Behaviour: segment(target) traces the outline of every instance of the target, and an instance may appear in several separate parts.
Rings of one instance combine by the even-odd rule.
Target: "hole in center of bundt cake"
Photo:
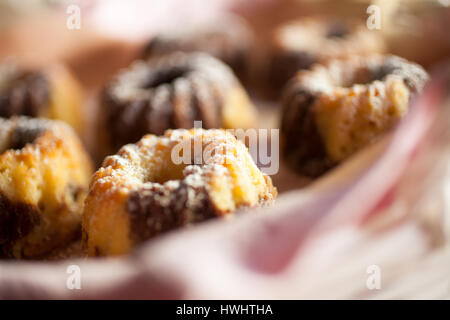
[[[184,179],[183,171],[187,164],[181,163],[177,164],[172,161],[172,147],[165,149],[160,149],[152,155],[151,161],[148,161],[146,168],[146,175],[144,178],[144,183],[149,182],[163,184],[169,181],[178,181]]]
[[[371,70],[370,71],[370,81],[367,82],[372,82],[377,80],[382,81],[383,81],[385,77],[394,72],[395,68],[394,66],[388,64],[384,64],[380,66],[378,66],[376,67]]]
[[[391,74],[392,70],[391,68],[383,66],[372,67],[366,68],[367,67],[360,68],[356,70],[346,79],[342,79],[343,83],[340,85],[345,88],[350,88],[355,85],[367,85],[375,81],[383,81],[387,75]]]
[[[142,88],[147,89],[155,88],[161,85],[165,84],[169,84],[178,78],[181,78],[187,75],[191,70],[187,67],[173,67],[171,68],[159,70],[155,72],[150,74],[150,76],[144,84]]]
[[[335,22],[337,23],[332,23],[328,28],[326,35],[326,38],[331,38],[329,39],[336,38],[342,38],[346,37],[349,33],[349,31],[348,26],[343,23],[339,22]]]

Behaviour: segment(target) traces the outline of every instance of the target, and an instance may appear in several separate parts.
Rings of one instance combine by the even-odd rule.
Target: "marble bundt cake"
[[[90,184],[90,189],[83,215],[83,242],[88,254],[92,256],[115,255],[127,253],[137,244],[161,233],[216,217],[227,217],[239,210],[271,203],[277,195],[276,189],[272,185],[271,179],[258,169],[244,144],[227,131],[215,129],[206,130],[202,129],[178,130],[169,130],[162,136],[146,135],[136,144],[130,144],[122,147],[118,153],[105,159],[103,165],[95,174]],[[198,143],[200,152],[196,153],[195,143]]]
[[[56,247],[64,244],[80,235],[80,227],[83,202],[86,194],[92,169],[91,163],[79,140],[71,128],[63,122],[23,117],[13,117],[8,120],[0,118],[0,256],[10,258],[36,258],[41,256]]]
[[[428,77],[426,72],[418,65],[395,56],[376,55],[368,57],[358,57],[341,60],[333,60],[325,66],[317,65],[309,71],[300,71],[289,83],[284,92],[284,108],[282,112],[281,135],[284,155],[287,162],[301,173],[310,176],[318,176],[349,157],[357,151],[376,140],[408,113],[410,101],[415,94],[421,91]]]
[[[218,60],[206,54],[200,53],[191,53],[187,54],[179,52],[146,61],[138,61],[118,74],[105,89],[102,104],[102,123],[100,131],[100,139],[108,149],[106,154],[114,153],[124,144],[137,142],[144,134],[150,133],[161,135],[166,129],[187,128],[193,128],[196,120],[202,121],[203,128],[245,128],[254,127],[256,120],[255,110],[247,94],[229,68]]]

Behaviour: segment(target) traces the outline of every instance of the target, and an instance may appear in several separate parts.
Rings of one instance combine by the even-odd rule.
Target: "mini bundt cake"
[[[63,122],[23,117],[13,117],[8,120],[0,118],[0,256],[10,258],[34,258],[39,257],[56,247],[66,243],[80,235],[80,227],[83,203],[92,171],[91,163],[79,140],[71,128]]]
[[[168,129],[187,128],[194,128],[194,120],[201,120],[203,128],[248,128],[254,126],[256,114],[255,110],[246,93],[230,69],[218,60],[208,55],[201,53],[191,53],[187,54],[179,52],[146,61],[137,61],[128,68],[117,75],[105,89],[102,104],[102,116],[103,124],[100,130],[100,138],[107,147],[107,154],[115,153],[124,144],[137,142],[146,133],[161,135]]]
[[[6,61],[0,65],[0,117],[8,118],[14,115],[21,115],[33,117],[41,117],[65,121],[69,124],[80,134],[83,126],[82,101],[82,97],[81,88],[78,82],[64,66],[56,65],[42,70],[36,71],[20,69],[13,63]]]
[[[130,144],[122,147],[118,153],[105,159],[103,165],[95,174],[90,184],[90,191],[86,201],[83,217],[83,244],[90,256],[116,255],[127,253],[138,243],[164,232],[212,218],[229,216],[237,210],[271,203],[277,195],[276,189],[272,185],[271,179],[258,169],[244,144],[227,131],[218,129],[169,130],[162,136],[146,135],[136,144]]]
[[[156,35],[147,45],[144,50],[143,58],[156,57],[177,51],[190,52],[205,52],[219,59],[231,67],[240,78],[245,80],[248,76],[249,62],[254,40],[254,36],[251,30],[244,20],[234,15],[226,15],[218,18],[213,21],[207,21],[188,25],[184,25],[180,28],[166,30],[165,32]]]
[[[376,55],[369,57],[357,57],[349,59],[331,61],[325,66],[317,65],[310,70],[300,71],[289,83],[284,91],[281,130],[283,150],[287,162],[303,174],[310,176],[317,176],[346,159],[360,149],[376,140],[379,136],[397,123],[408,111],[411,98],[422,89],[428,77],[427,73],[418,65],[395,56],[382,56]]]
[[[385,44],[380,34],[376,30],[370,31],[363,21],[351,20],[338,20],[334,18],[315,17],[317,18],[306,18],[289,22],[276,29],[273,36],[270,61],[269,66],[269,85],[273,95],[279,96],[282,88],[293,75],[298,71],[302,69],[308,69],[313,65],[317,63],[325,63],[331,59],[336,59],[347,58],[356,55],[382,54],[385,50]]]

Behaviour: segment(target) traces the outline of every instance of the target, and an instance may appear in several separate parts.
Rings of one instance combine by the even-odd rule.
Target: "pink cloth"
[[[376,264],[392,280],[399,275],[392,270],[407,270],[406,266],[418,260],[431,250],[434,230],[426,232],[412,210],[430,185],[431,174],[441,158],[443,149],[448,146],[449,136],[440,132],[448,126],[448,114],[438,108],[443,102],[443,92],[438,82],[429,86],[406,118],[390,136],[364,151],[310,187],[281,195],[275,206],[225,222],[217,220],[205,223],[189,229],[173,232],[145,244],[128,257],[109,259],[78,259],[55,262],[0,261],[0,298],[11,299],[42,298],[46,299],[93,298],[120,299],[143,298],[231,299],[322,298],[347,298],[378,297],[380,293],[369,291],[366,285],[367,267]],[[142,19],[145,10],[129,7],[124,12],[120,1],[108,1],[106,12],[92,7],[88,19],[100,29],[114,33],[119,30],[121,36],[139,39],[147,37],[157,25],[162,26],[168,21],[164,13],[177,8],[178,1],[163,1],[167,6],[155,7],[154,3],[164,3],[159,1],[135,1],[143,5],[149,3],[149,10],[162,10],[148,15],[153,19]],[[70,290],[66,285],[69,275],[66,268],[71,265],[78,265],[81,271],[81,290]],[[435,282],[440,282],[442,275],[438,267],[440,263],[431,264]],[[403,216],[397,217],[388,211],[398,205],[403,206]],[[209,1],[212,5],[210,13],[223,5],[224,1]],[[111,12],[121,12],[123,16],[111,20]],[[190,8],[194,8],[200,1],[189,1]],[[133,25],[126,22],[130,17],[139,22]],[[134,26],[138,26],[142,33],[136,34]],[[193,9],[192,16],[197,17],[197,11]]]

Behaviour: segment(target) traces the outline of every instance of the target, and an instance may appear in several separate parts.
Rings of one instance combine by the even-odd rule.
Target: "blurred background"
[[[103,86],[117,71],[136,59],[151,37],[168,28],[180,28],[193,22],[210,21],[225,13],[232,13],[244,18],[256,36],[252,54],[251,74],[245,85],[260,108],[260,126],[265,127],[277,127],[279,113],[277,101],[265,100],[264,93],[268,78],[264,67],[269,58],[273,32],[278,26],[293,19],[317,15],[367,20],[370,15],[366,10],[373,3],[381,8],[381,33],[390,52],[421,64],[432,74],[433,80],[423,99],[416,102],[425,109],[432,110],[422,105],[433,104],[433,117],[427,110],[425,118],[429,116],[432,129],[424,133],[425,138],[416,144],[414,162],[389,164],[377,171],[373,168],[373,157],[388,161],[400,144],[411,138],[410,133],[422,124],[420,119],[396,133],[398,139],[389,141],[394,147],[372,151],[350,163],[340,171],[320,181],[318,191],[325,192],[342,185],[342,181],[354,179],[362,183],[357,173],[363,170],[388,176],[401,167],[402,173],[392,185],[383,185],[383,181],[364,181],[366,190],[383,189],[373,201],[379,205],[369,213],[377,211],[377,216],[355,234],[354,228],[347,234],[341,229],[316,238],[298,259],[304,264],[297,268],[304,271],[303,276],[292,283],[304,281],[309,285],[295,291],[285,280],[273,294],[278,298],[450,298],[449,214],[450,210],[450,101],[448,97],[450,88],[450,0],[343,0],[339,1],[315,0],[163,0],[82,0],[78,1],[38,0],[19,1],[0,0],[0,61],[11,59],[24,68],[39,69],[58,64],[65,65],[81,83],[83,95],[82,107],[87,112],[85,128],[81,134],[84,142],[95,158],[95,137],[98,95]],[[387,290],[367,292],[357,273],[371,261],[384,266]],[[274,180],[282,193],[302,188],[308,181],[282,168]],[[349,212],[364,205],[371,192],[363,196],[353,193],[342,200]],[[325,276],[313,270],[315,265],[336,271]],[[73,28],[72,20],[78,9],[81,24]],[[330,243],[341,243],[341,246],[331,248]],[[280,198],[287,203],[292,199]],[[436,90],[441,93],[434,98]]]
[[[367,9],[373,3],[381,9],[381,32],[390,52],[418,63],[429,69],[450,57],[450,41],[448,32],[450,25],[450,12],[448,0],[397,0],[391,1],[347,0],[337,1],[315,0],[219,0],[208,1],[194,0],[187,6],[178,0],[121,1],[117,0],[34,0],[24,1],[0,0],[0,59],[13,58],[21,67],[38,69],[55,64],[63,64],[71,70],[82,85],[85,93],[85,107],[92,115],[88,117],[88,128],[94,126],[96,115],[96,94],[112,75],[138,57],[146,43],[155,35],[167,29],[179,28],[203,21],[212,21],[225,13],[233,13],[242,17],[256,35],[252,50],[251,66],[252,74],[245,87],[254,95],[265,91],[270,84],[267,67],[270,58],[274,29],[290,20],[313,15],[359,19],[365,22],[369,16]],[[261,118],[262,126],[276,126],[277,116],[270,113]],[[84,130],[84,140],[92,150],[92,128]],[[71,30],[68,26],[78,14],[79,9],[80,26]]]

